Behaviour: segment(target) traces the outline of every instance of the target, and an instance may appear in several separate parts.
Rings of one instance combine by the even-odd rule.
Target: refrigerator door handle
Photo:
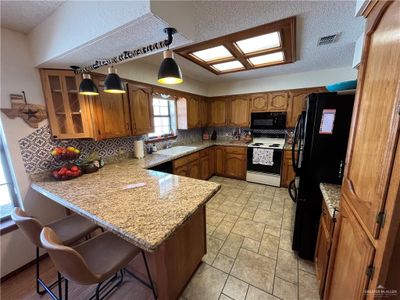
[[[297,143],[297,139],[300,143],[301,134],[300,136],[300,128],[301,120],[302,116],[300,114],[297,120],[294,132],[294,136],[292,146],[292,164],[294,172],[297,174],[299,170],[298,167],[298,159],[296,162],[295,153],[295,148]]]

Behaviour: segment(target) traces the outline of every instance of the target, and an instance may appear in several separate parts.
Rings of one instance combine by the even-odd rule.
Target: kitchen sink
[[[193,151],[197,149],[197,147],[191,146],[176,146],[171,148],[160,150],[154,153],[155,154],[167,155],[171,156],[178,155],[188,152]]]

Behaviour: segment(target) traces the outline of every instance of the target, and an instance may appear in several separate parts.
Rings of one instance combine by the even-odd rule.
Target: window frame
[[[176,133],[177,129],[176,125],[176,128],[172,128],[173,118],[175,118],[174,123],[177,125],[177,115],[176,111],[177,109],[176,104],[176,100],[173,96],[161,94],[157,93],[153,93],[155,94],[152,94],[152,107],[154,98],[156,98],[167,101],[172,101],[175,109],[175,116],[171,116],[171,109],[169,103],[168,106],[168,115],[157,115],[153,113],[153,123],[154,122],[156,117],[168,117],[169,119],[169,123],[170,127],[169,131],[173,130],[174,134],[173,135],[169,134],[164,134],[160,136],[150,136],[151,133],[148,134],[148,141],[161,141],[166,140],[177,137]]]
[[[8,160],[5,148],[5,145],[3,137],[4,136],[0,136],[0,162],[2,165],[4,172],[5,177],[7,182],[3,185],[9,185],[11,199],[11,203],[13,207],[18,207],[18,200],[15,182],[11,172],[12,172],[9,160]],[[10,214],[0,218],[0,223],[6,222],[7,221],[11,219],[11,214]]]

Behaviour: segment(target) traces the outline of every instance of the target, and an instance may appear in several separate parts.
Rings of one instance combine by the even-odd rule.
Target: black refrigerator
[[[321,182],[337,184],[341,184],[343,175],[346,154],[354,101],[354,94],[342,95],[334,93],[309,94],[307,101],[307,108],[298,119],[295,130],[292,152],[293,167],[296,174],[296,178],[289,188],[289,192],[296,203],[296,210],[293,237],[292,249],[296,251],[301,258],[313,260],[315,249],[322,203],[322,196],[319,186]],[[295,155],[295,150],[298,150],[298,156]]]

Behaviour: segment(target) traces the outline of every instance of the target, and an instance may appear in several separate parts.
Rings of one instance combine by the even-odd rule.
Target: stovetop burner
[[[270,144],[269,147],[277,147],[281,145],[279,144],[275,144],[277,143],[273,144]]]
[[[264,144],[262,143],[254,143],[251,145],[256,146],[260,146]]]

